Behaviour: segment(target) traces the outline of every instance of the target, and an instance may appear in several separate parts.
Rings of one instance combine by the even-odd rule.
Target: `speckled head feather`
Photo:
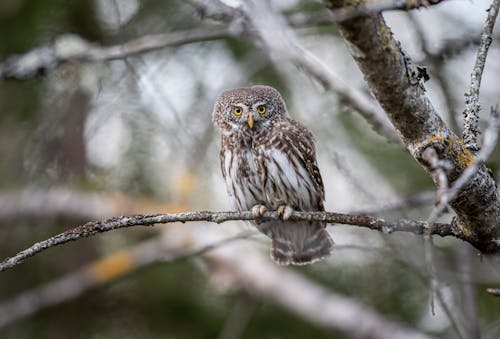
[[[225,90],[218,95],[212,117],[214,124],[221,129],[228,128],[228,123],[237,124],[243,126],[247,125],[248,116],[252,115],[255,125],[254,130],[258,130],[263,127],[263,123],[268,124],[275,119],[288,117],[287,109],[284,101],[279,92],[272,87],[260,85],[249,87],[245,87]],[[238,107],[242,109],[242,114],[238,116],[233,113],[234,107]],[[259,106],[266,106],[266,113],[260,114],[257,110]]]

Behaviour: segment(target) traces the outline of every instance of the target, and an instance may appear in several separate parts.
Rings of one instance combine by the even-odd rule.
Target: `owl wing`
[[[292,119],[289,118],[274,125],[274,126],[282,136],[280,139],[287,145],[282,149],[287,151],[291,159],[296,159],[303,168],[305,168],[313,184],[316,191],[319,195],[318,204],[319,210],[324,210],[323,203],[325,195],[324,191],[324,187],[321,175],[317,165],[314,138],[309,129],[300,123]]]

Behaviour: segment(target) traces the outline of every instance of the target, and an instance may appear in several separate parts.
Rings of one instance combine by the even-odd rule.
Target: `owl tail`
[[[331,253],[333,242],[323,223],[313,222],[300,222],[296,223],[286,222],[271,225],[268,232],[272,239],[272,249],[271,258],[277,263],[281,265],[306,265],[328,257]]]

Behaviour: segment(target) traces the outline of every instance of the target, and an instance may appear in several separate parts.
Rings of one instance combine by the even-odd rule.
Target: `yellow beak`
[[[249,127],[252,128],[253,128],[254,122],[253,117],[254,116],[250,115],[249,114],[247,122]]]

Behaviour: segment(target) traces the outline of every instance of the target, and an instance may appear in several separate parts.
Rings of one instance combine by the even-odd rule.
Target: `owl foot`
[[[280,216],[283,221],[284,221],[288,220],[294,211],[294,210],[291,206],[287,205],[280,205],[277,210],[277,212]]]
[[[267,210],[266,206],[257,204],[259,205],[257,205],[253,206],[251,210],[252,214],[253,215],[255,219],[262,217]],[[261,222],[258,220],[256,220],[254,221],[258,224]]]

